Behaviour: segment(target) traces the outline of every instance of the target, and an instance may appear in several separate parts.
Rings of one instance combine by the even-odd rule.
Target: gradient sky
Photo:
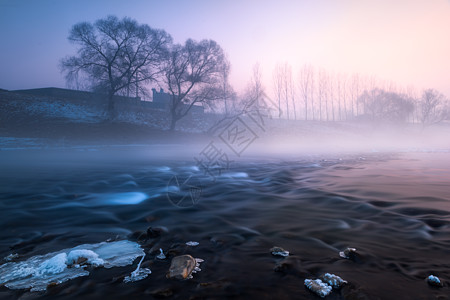
[[[434,87],[450,97],[450,0],[290,0],[265,1],[249,0],[211,1],[201,0],[166,1],[79,0],[0,0],[0,87],[8,90],[43,87],[66,87],[65,82],[57,67],[60,59],[75,52],[75,46],[68,42],[67,37],[72,24],[82,21],[93,21],[111,14],[121,17],[128,16],[153,27],[165,29],[179,44],[190,38],[199,40],[205,38],[214,39],[224,48],[232,64],[231,83],[237,91],[242,90],[250,78],[253,66],[257,61],[261,65],[264,82],[268,89],[272,89],[272,71],[277,62],[289,62],[296,73],[300,66],[306,63],[334,72],[357,73],[391,81],[403,86],[412,85],[418,89]]]

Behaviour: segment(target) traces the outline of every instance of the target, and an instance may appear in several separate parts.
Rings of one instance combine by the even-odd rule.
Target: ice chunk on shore
[[[339,254],[340,257],[344,258],[349,259],[354,256],[356,252],[356,248],[347,248],[343,251],[340,251]]]
[[[124,281],[125,283],[138,281],[144,279],[150,274],[152,273],[150,269],[146,268],[141,269],[140,267],[143,260],[144,260],[145,254],[144,254],[141,259],[135,271],[132,272],[130,276],[126,276],[124,279]]]
[[[76,250],[72,250],[67,256],[67,264],[70,265],[90,264],[94,266],[102,266],[105,262],[101,259],[100,259],[98,254],[91,250],[82,249],[78,249]]]
[[[198,244],[200,243],[193,241],[188,241],[190,242],[186,242],[187,247],[188,246],[192,246],[192,247],[200,245]]]
[[[322,281],[326,283],[332,287],[333,288],[337,289],[341,287],[348,282],[344,280],[340,277],[336,275],[328,273],[326,273],[326,274],[322,276]]]
[[[157,255],[156,258],[162,260],[166,259],[166,257],[162,249],[162,248],[159,249],[160,253],[160,254]]]
[[[305,279],[304,282],[305,286],[313,292],[323,298],[324,297],[330,294],[332,290],[332,287],[323,282],[319,279],[314,280],[310,279]]]
[[[11,261],[12,261],[18,258],[20,256],[16,253],[12,253],[8,255],[9,256],[4,257],[4,260],[8,262]]]
[[[106,268],[118,267],[132,264],[137,257],[144,255],[144,250],[136,243],[125,240],[108,243],[104,242],[96,244],[84,244],[76,247],[41,255],[34,256],[24,261],[18,262],[9,262],[0,266],[0,285],[4,285],[11,289],[26,289],[31,288],[31,291],[45,291],[49,283],[54,283],[58,284],[69,280],[75,278],[89,275],[89,272],[83,268],[74,268],[68,267],[70,257],[70,263],[77,260],[82,256],[94,266],[102,265]]]
[[[275,256],[280,256],[285,257],[289,256],[289,251],[282,249],[284,248],[273,246],[270,250],[271,254]]]
[[[439,278],[437,276],[431,275],[427,278],[428,285],[429,284],[433,286],[442,287],[443,285]]]
[[[191,273],[188,277],[188,279],[192,279],[193,278],[193,274],[194,274],[201,271],[200,264],[200,263],[204,262],[204,260],[200,258],[195,258],[195,263],[196,263],[194,268]]]
[[[60,253],[49,259],[40,264],[40,265],[37,269],[36,274],[37,276],[41,275],[45,275],[58,274],[63,272],[67,267],[67,254],[65,253]]]

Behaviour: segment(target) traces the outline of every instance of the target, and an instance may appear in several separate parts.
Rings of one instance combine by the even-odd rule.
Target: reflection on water
[[[304,278],[315,278],[328,272],[337,274],[351,283],[355,289],[332,292],[329,299],[344,299],[352,292],[374,299],[432,299],[450,294],[449,288],[433,289],[423,281],[431,273],[446,281],[450,279],[450,153],[424,154],[380,155],[337,157],[314,157],[288,161],[272,160],[239,162],[213,181],[190,162],[138,162],[123,164],[90,164],[81,168],[42,167],[1,172],[0,207],[0,257],[18,252],[20,261],[33,256],[57,251],[84,243],[96,243],[108,240],[134,239],[139,241],[148,254],[142,264],[152,270],[152,274],[140,282],[124,285],[123,280],[136,266],[93,271],[90,276],[72,280],[31,297],[67,299],[82,297],[94,299],[100,295],[113,299],[128,297],[147,298],[164,289],[170,290],[174,299],[186,299],[192,296],[211,298],[231,297],[270,299],[275,292],[280,299],[316,299],[303,285]],[[167,280],[165,276],[174,253],[186,253],[204,259],[201,272],[191,280],[182,282]],[[168,183],[174,178],[194,178],[201,183],[201,195],[193,205],[178,207],[168,196],[182,191],[183,187]],[[339,258],[339,251],[352,246],[359,252],[358,261]],[[0,297],[18,299],[29,291],[13,291],[1,286]],[[290,251],[290,257],[285,260],[271,255],[269,251],[275,245]],[[161,229],[155,236],[140,239],[138,235],[150,226]],[[170,255],[168,260],[155,260],[160,248]],[[196,247],[186,246],[187,240],[200,242]]]

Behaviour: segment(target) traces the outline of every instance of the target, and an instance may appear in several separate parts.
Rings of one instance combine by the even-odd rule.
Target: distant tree
[[[233,99],[235,94],[233,89],[229,83],[229,76],[231,65],[227,58],[226,60],[225,58],[225,63],[223,64],[223,68],[221,71],[222,91],[222,95],[225,112],[225,114],[228,114],[229,110],[229,105],[230,105],[229,101]]]
[[[77,80],[80,75],[85,77],[90,83],[92,89],[106,92],[108,101],[108,111],[110,120],[115,118],[114,95],[121,93],[129,92],[131,87],[137,87],[145,83],[155,80],[159,72],[159,66],[172,40],[169,34],[162,30],[154,29],[144,24],[140,25],[136,21],[129,18],[124,18],[120,20],[114,16],[109,16],[94,23],[82,22],[74,25],[71,30],[68,39],[78,46],[77,55],[64,58],[61,62],[61,70],[66,73],[66,81]]]
[[[323,117],[322,111],[323,103],[324,99],[326,102],[327,82],[327,76],[324,70],[320,69],[317,75],[318,76],[317,83],[316,88],[317,86],[317,97],[319,105],[319,120],[321,121],[323,120],[322,115]],[[328,114],[327,117],[328,119]]]
[[[414,109],[413,101],[405,95],[393,92],[387,92],[378,88],[376,88],[369,91],[365,91],[359,98],[358,101],[365,103],[366,110],[366,114],[370,116],[373,121],[406,122]]]
[[[308,65],[304,65],[300,70],[299,75],[298,84],[300,92],[301,97],[303,98],[305,109],[305,120],[308,120],[308,105],[311,100],[311,96],[313,85],[313,70],[312,66]]]
[[[171,116],[170,130],[174,130],[178,121],[187,115],[194,105],[201,104],[206,107],[214,101],[223,99],[223,79],[228,77],[226,73],[229,69],[227,66],[228,62],[221,47],[214,40],[204,40],[197,42],[189,38],[184,45],[173,45],[168,54],[162,67],[165,83],[171,96],[170,110]]]
[[[274,87],[275,97],[278,103],[278,108],[279,116],[277,117],[281,118],[281,111],[282,113],[281,106],[281,100],[283,96],[283,84],[284,68],[282,64],[278,63],[275,68],[273,72],[273,83]]]
[[[334,74],[330,74],[329,76],[328,85],[328,98],[331,105],[331,112],[332,120],[335,121],[335,98],[337,93],[336,90],[336,82],[335,84],[336,77]]]
[[[428,89],[423,91],[422,96],[419,103],[420,119],[421,122],[424,127],[428,125],[436,124],[441,122],[447,118],[449,113],[448,108],[445,104],[445,96],[437,91],[433,89]]]
[[[253,67],[253,75],[249,84],[247,88],[247,94],[251,94],[251,97],[248,97],[255,100],[258,107],[262,104],[260,102],[264,100],[265,94],[265,90],[262,83],[262,72],[261,67],[259,62],[257,62]]]
[[[208,131],[210,134],[214,134],[230,124],[230,122],[238,117],[245,115],[253,115],[271,117],[271,112],[267,105],[266,101],[267,99],[262,82],[262,74],[260,64],[256,63],[253,67],[252,77],[250,79],[243,94],[238,97],[233,93],[233,104],[225,115],[224,115],[213,124]]]
[[[360,87],[361,89],[360,82],[360,75],[358,74],[353,74],[351,80],[351,84],[350,91],[352,107],[352,119],[354,116],[358,116],[359,112],[358,108],[358,104],[357,100],[358,96],[360,93]]]

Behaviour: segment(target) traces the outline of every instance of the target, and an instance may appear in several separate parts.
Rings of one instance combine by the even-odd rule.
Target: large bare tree
[[[172,46],[162,68],[164,75],[164,80],[169,92],[171,96],[170,110],[171,116],[170,130],[174,130],[177,122],[188,114],[194,105],[199,104],[207,106],[214,101],[223,99],[223,79],[229,77],[223,73],[230,69],[227,66],[228,62],[221,47],[214,40],[203,40],[199,42],[189,39],[182,45],[177,44]]]
[[[136,87],[156,79],[161,61],[167,51],[167,47],[172,40],[169,34],[162,30],[154,29],[144,24],[139,24],[134,20],[127,18],[119,19],[113,15],[92,23],[84,22],[74,24],[67,39],[78,46],[77,55],[66,57],[61,62],[61,70],[66,73],[66,81],[75,80],[81,76],[87,79],[90,84],[91,89],[106,93],[108,101],[108,112],[110,120],[115,118],[114,101],[114,96],[119,93],[129,92],[131,86]]]

